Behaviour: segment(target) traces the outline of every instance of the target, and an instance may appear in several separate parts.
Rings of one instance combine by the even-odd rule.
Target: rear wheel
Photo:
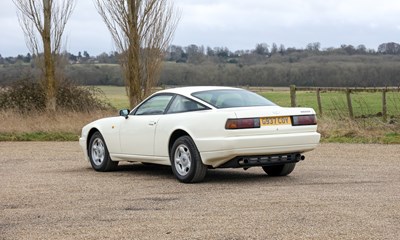
[[[110,171],[114,170],[118,163],[111,160],[106,144],[103,137],[100,132],[95,132],[90,139],[88,150],[89,157],[91,165],[94,170],[102,172]]]
[[[192,139],[188,136],[182,136],[175,141],[171,149],[170,157],[172,170],[177,179],[182,182],[186,183],[190,183],[199,182],[203,180],[205,176],[207,171],[207,167],[202,163],[201,157]]]
[[[262,169],[270,176],[286,176],[288,175],[294,170],[296,163],[289,163],[280,165],[272,166],[263,166]]]

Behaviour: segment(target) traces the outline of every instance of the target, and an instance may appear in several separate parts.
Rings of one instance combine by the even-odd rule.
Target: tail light
[[[317,124],[317,120],[316,115],[302,115],[298,116],[293,116],[292,119],[292,124],[293,126],[310,125],[315,125]]]
[[[256,128],[260,128],[260,119],[258,118],[244,118],[242,119],[228,119],[225,126],[226,129],[241,129]]]

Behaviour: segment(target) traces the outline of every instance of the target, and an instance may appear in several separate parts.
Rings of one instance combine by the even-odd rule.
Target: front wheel
[[[201,182],[205,176],[207,171],[207,167],[202,163],[201,157],[192,139],[188,136],[182,136],[175,141],[171,149],[170,156],[172,170],[177,179],[182,182],[187,183]]]
[[[112,161],[109,154],[106,144],[103,137],[100,132],[95,132],[92,136],[89,143],[88,150],[89,157],[91,165],[94,170],[102,172],[111,171],[115,169],[115,168],[118,164],[118,162]]]
[[[288,175],[294,170],[296,163],[289,163],[280,165],[272,166],[263,166],[262,169],[270,176],[286,176]]]

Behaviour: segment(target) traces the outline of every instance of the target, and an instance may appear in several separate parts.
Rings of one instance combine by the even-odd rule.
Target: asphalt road
[[[84,159],[77,142],[56,143],[52,142],[0,142],[0,239],[283,239],[399,239],[400,233],[400,145],[368,145],[322,144],[314,151],[306,154],[306,160],[298,164],[289,177],[273,178],[266,176],[260,168],[253,168],[246,171],[236,169],[210,170],[203,184],[182,184],[175,180],[170,168],[135,164],[123,164],[117,171],[109,173],[96,173]]]

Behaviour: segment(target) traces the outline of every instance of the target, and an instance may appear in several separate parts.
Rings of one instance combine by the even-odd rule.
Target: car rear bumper
[[[319,143],[320,139],[320,134],[316,132],[310,132],[306,133],[298,133],[274,135],[251,136],[243,137],[230,137],[215,139],[199,140],[195,141],[201,155],[204,164],[214,167],[218,167],[231,160],[237,157],[244,156],[265,156],[298,153],[303,153],[315,149]]]

